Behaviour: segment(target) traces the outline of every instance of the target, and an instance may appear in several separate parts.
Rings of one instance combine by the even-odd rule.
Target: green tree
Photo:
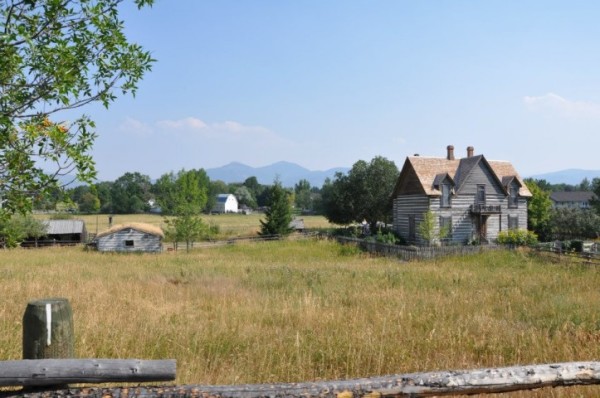
[[[211,230],[208,225],[203,222],[199,215],[206,205],[209,186],[209,180],[204,170],[181,170],[175,177],[172,172],[160,178],[162,196],[157,197],[164,214],[174,215],[176,217],[165,219],[168,226],[167,231],[167,238],[173,241],[177,249],[177,242],[184,241],[186,245],[186,250],[190,250],[194,241],[205,239],[210,236]]]
[[[239,205],[244,205],[252,209],[256,209],[257,205],[256,201],[251,192],[247,187],[242,185],[235,190],[234,193]]]
[[[162,175],[155,183],[152,188],[156,200],[160,206],[163,214],[167,215],[198,214],[204,209],[207,203],[210,181],[205,171],[201,169],[197,170],[192,169],[188,171],[182,170],[175,174],[172,172]]]
[[[5,248],[13,248],[17,247],[27,238],[31,238],[35,240],[36,247],[39,238],[47,235],[47,229],[45,224],[40,220],[35,219],[30,215],[17,215],[10,218],[5,218],[0,220],[0,247]]]
[[[94,185],[95,190],[97,195],[100,202],[100,212],[105,213],[112,213],[113,209],[111,193],[113,182],[107,181],[103,181],[105,182],[100,182]]]
[[[527,180],[526,184],[532,195],[527,204],[528,216],[528,229],[536,234],[542,241],[550,239],[550,225],[549,225],[552,207],[552,203],[550,197],[550,193],[540,188],[538,184],[533,180]]]
[[[305,179],[301,179],[294,187],[295,197],[295,204],[298,209],[305,210],[313,210],[313,196],[311,190],[311,186],[309,181]]]
[[[595,198],[592,199],[590,204],[599,216],[600,214],[600,178],[594,178],[591,183],[591,191],[595,194]]]
[[[597,239],[600,235],[600,216],[591,210],[584,210],[577,208],[559,208],[552,210],[549,225],[552,238],[561,240],[570,239]]]
[[[440,241],[444,239],[448,236],[450,232],[448,228],[438,228],[435,217],[434,213],[430,210],[429,210],[423,214],[423,220],[419,223],[418,228],[419,234],[424,241],[430,246],[437,241]]]
[[[85,213],[97,213],[100,209],[100,201],[96,194],[90,191],[82,195],[81,199],[77,203],[80,212]]]
[[[348,224],[352,222],[361,222],[365,220],[369,223],[371,230],[375,231],[377,222],[388,222],[391,218],[392,203],[390,197],[394,188],[399,172],[394,162],[379,156],[374,158],[368,163],[362,160],[355,163],[347,175],[337,172],[334,181],[323,186],[322,195],[324,213],[330,222],[341,224]]]
[[[95,136],[93,121],[85,115],[66,123],[60,114],[98,101],[106,107],[116,99],[117,93],[135,93],[138,83],[154,62],[151,56],[138,45],[128,42],[124,34],[124,26],[118,15],[120,0],[74,0],[68,1],[0,0],[0,191],[3,197],[2,214],[31,211],[35,194],[42,194],[59,185],[58,176],[74,173],[80,181],[91,181],[96,173],[90,153]],[[134,0],[138,7],[152,4],[153,0]],[[51,167],[49,173],[43,167]]]
[[[178,246],[178,242],[186,242],[186,251],[188,251],[192,248],[195,241],[209,239],[216,231],[206,224],[198,215],[194,214],[186,213],[170,219],[165,220],[167,224],[166,235],[166,239],[172,242],[177,251]]]
[[[111,192],[112,212],[120,214],[135,214],[142,213],[149,210],[149,206],[148,201],[151,197],[151,182],[149,176],[136,172],[127,172],[116,180],[111,186]]]
[[[260,235],[262,236],[277,235],[289,235],[292,231],[290,224],[292,217],[291,208],[287,192],[282,186],[280,181],[276,180],[274,184],[269,190],[268,208],[265,212],[265,219],[260,221],[261,226]]]

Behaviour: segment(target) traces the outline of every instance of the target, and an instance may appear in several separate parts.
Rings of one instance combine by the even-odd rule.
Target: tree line
[[[597,239],[600,235],[600,178],[595,178],[591,181],[584,179],[579,185],[559,184],[551,184],[544,180],[526,179],[526,183],[533,196],[528,202],[528,229],[536,233],[541,241],[584,239]],[[550,198],[551,193],[562,191],[585,191],[595,193],[595,198],[591,200],[589,209],[573,208],[553,208],[552,202]]]

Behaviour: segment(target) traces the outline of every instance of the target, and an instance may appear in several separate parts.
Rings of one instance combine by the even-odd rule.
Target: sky
[[[296,1],[262,0],[248,1],[156,0],[153,7],[139,10],[130,3],[120,7],[127,37],[150,51],[157,61],[140,84],[136,96],[120,96],[108,110],[94,105],[82,110],[96,121],[98,137],[93,152],[100,180],[113,180],[131,170],[156,178],[172,170],[222,167],[234,160],[257,168],[279,161],[293,162],[314,171],[350,165],[382,155],[401,167],[407,155],[446,156],[446,145],[454,144],[456,156],[466,156],[467,145],[490,160],[510,160],[522,176],[573,168],[600,170],[600,1],[498,1],[310,0]]]

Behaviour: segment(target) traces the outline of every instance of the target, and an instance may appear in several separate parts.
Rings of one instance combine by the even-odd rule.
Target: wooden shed
[[[87,237],[87,231],[83,220],[46,220],[42,222],[47,226],[47,239],[65,243],[82,243],[86,241]]]
[[[96,245],[98,250],[104,252],[110,251],[113,252],[162,252],[162,241],[164,234],[161,228],[150,224],[140,223],[128,223],[116,225],[105,231],[98,234],[96,238]]]

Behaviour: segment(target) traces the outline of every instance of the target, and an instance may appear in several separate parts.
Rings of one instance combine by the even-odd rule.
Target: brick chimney
[[[452,145],[448,145],[447,148],[447,160],[455,160],[454,153],[454,146]]]
[[[474,147],[472,146],[468,146],[467,149],[467,157],[472,157],[474,153]]]

